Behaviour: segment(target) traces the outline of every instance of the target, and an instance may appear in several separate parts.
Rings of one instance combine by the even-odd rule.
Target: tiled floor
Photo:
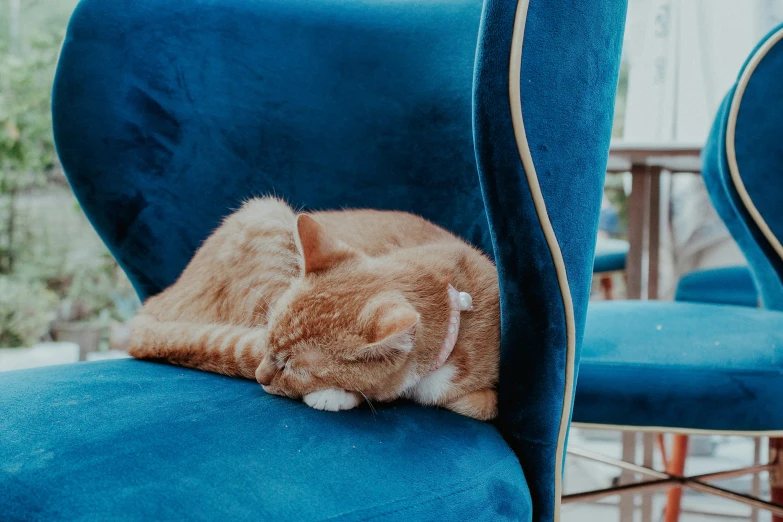
[[[636,495],[636,508],[633,519],[621,520],[618,496],[605,498],[596,503],[584,504],[568,504],[563,506],[562,522],[656,522],[661,521],[665,504],[666,490],[662,489],[651,494],[651,518],[642,520],[641,494]],[[752,439],[736,437],[715,437],[715,452],[711,455],[690,455],[687,461],[686,474],[696,474],[744,467],[752,464],[754,445]],[[751,520],[751,509],[734,502],[686,490],[682,504],[683,510],[679,522],[726,522]],[[618,472],[616,468],[574,457],[569,457],[566,464],[565,493],[569,493],[609,487]],[[622,453],[619,433],[606,432],[598,438],[575,428],[570,438],[571,445],[607,455],[619,459]],[[742,493],[749,493],[751,489],[750,477],[746,476],[713,483]],[[758,522],[770,522],[770,514],[759,512],[754,520]],[[761,488],[763,493],[767,490],[766,475],[762,475]],[[660,459],[656,457],[655,468],[662,469]],[[766,447],[762,445],[762,459],[766,454]],[[711,516],[700,512],[716,513]],[[642,448],[637,448],[640,457]]]

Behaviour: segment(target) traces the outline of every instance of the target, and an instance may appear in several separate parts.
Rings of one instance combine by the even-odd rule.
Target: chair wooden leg
[[[688,436],[684,435],[674,435],[671,456],[666,471],[671,474],[681,476],[684,474],[685,463],[688,449]],[[670,488],[667,493],[664,522],[678,522],[681,508],[682,488],[677,486],[676,488]]]
[[[769,473],[770,489],[770,500],[774,503],[783,505],[783,473],[780,473],[781,466],[779,465]],[[769,438],[770,461],[780,463],[783,458],[783,438]],[[773,515],[772,522],[783,522],[783,516]]]
[[[783,505],[783,487],[771,487],[771,501],[777,504]],[[772,522],[783,522],[783,516],[773,515],[772,518]]]
[[[759,473],[753,473],[751,480],[751,495],[756,498],[761,498],[761,478]],[[758,467],[761,463],[761,452],[762,442],[760,437],[756,437],[753,439],[754,445],[754,452],[753,465]],[[760,511],[757,507],[752,507],[749,522],[759,522],[759,517]]]
[[[665,437],[663,433],[658,433],[656,436],[656,441],[661,454],[664,469],[666,470],[669,468],[669,464],[668,455],[665,444]]]
[[[605,301],[606,300],[613,300],[613,281],[611,275],[605,275],[600,277],[600,284]]]

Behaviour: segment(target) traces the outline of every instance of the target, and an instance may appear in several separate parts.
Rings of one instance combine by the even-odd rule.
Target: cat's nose
[[[256,379],[258,383],[264,386],[267,386],[271,384],[273,378],[276,373],[276,368],[272,365],[267,363],[265,358],[257,368],[255,374]]]

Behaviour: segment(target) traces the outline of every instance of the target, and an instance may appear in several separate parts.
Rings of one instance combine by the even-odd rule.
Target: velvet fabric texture
[[[519,469],[502,464],[497,488],[455,489],[447,501],[461,506],[461,516],[473,519],[470,507],[485,504],[477,513],[504,512],[508,518],[551,522],[557,509],[556,468],[570,412],[568,358],[578,361],[591,278],[596,231],[611,127],[625,12],[625,1],[537,2],[530,6],[525,25],[521,81],[524,122],[546,211],[536,210],[509,116],[509,61],[516,2],[468,0],[134,0],[82,0],[70,24],[54,85],[53,112],[57,147],[68,178],[86,214],[144,299],[174,282],[202,240],[246,197],[274,192],[301,209],[364,207],[413,211],[445,227],[494,256],[499,268],[502,306],[502,357],[499,419],[494,427],[411,406],[389,415],[394,423],[409,415],[432,437],[460,453],[460,459],[428,469],[428,460],[402,442],[385,453],[347,461],[325,439],[304,455],[279,455],[279,474],[292,457],[311,473],[308,488],[289,488],[282,478],[257,499],[260,512],[287,518],[282,505],[303,506],[302,519],[314,519],[321,503],[333,514],[360,512],[372,501],[353,494],[336,500],[325,494],[341,470],[370,479],[368,495],[391,501],[401,494],[397,484],[469,485],[487,475],[500,453],[499,432],[518,458],[531,493],[519,481]],[[242,413],[258,407],[257,422],[295,421],[301,435],[277,429],[263,439],[272,447],[293,448],[317,435],[344,443],[374,421],[367,410],[327,416],[281,398],[265,397],[253,384],[124,361],[107,377],[94,376],[73,382],[73,395],[96,397],[127,371],[122,399],[112,403],[116,416],[103,415],[100,434],[140,431],[155,443],[185,448],[194,440],[182,426],[139,417],[145,406],[174,414],[182,407],[181,389],[200,400],[189,407],[194,432],[237,436],[235,455],[246,456],[258,447],[244,433],[243,414],[230,414],[235,402],[211,397],[223,385],[248,397]],[[174,457],[154,479],[141,470],[127,483],[120,476],[136,471],[136,454],[110,444],[94,444],[90,463],[106,463],[106,472],[117,473],[115,500],[165,481],[170,473],[182,481],[168,489],[186,513],[203,503],[231,502],[231,469],[217,476],[198,466],[180,472]],[[57,399],[58,371],[71,376],[94,370],[61,369],[19,374],[15,379],[31,383],[0,403],[36,409],[25,429],[43,431],[44,419],[72,419],[77,426],[101,404],[79,399],[62,414]],[[554,253],[541,230],[552,225],[567,273],[567,296],[557,278]],[[76,475],[102,472],[55,453],[48,465]],[[13,450],[37,462],[35,440],[26,439]],[[50,474],[28,477],[38,490],[57,487]],[[146,374],[166,371],[183,381],[179,388]],[[209,443],[198,448],[211,463],[222,450]],[[567,332],[566,301],[572,301],[576,324]],[[62,427],[51,438],[66,441],[74,435]],[[436,458],[454,460],[457,454],[442,448]],[[198,407],[222,414],[196,415]],[[18,509],[33,509],[33,500]]]
[[[783,431],[783,416],[777,406],[783,389],[783,284],[783,262],[751,217],[730,174],[727,151],[731,104],[737,91],[736,85],[727,95],[717,115],[703,154],[703,176],[713,203],[748,260],[752,274],[740,266],[685,277],[678,292],[678,300],[711,301],[725,304],[631,302],[597,303],[590,307],[573,420],[593,424],[732,431]],[[783,180],[783,120],[778,112],[783,105],[783,42],[777,41],[761,60],[749,80],[740,104],[734,136],[737,166],[748,195],[779,241],[783,236],[783,210],[779,204]],[[752,56],[782,30],[783,25],[772,31],[755,49]],[[738,76],[738,82],[751,63],[750,57]],[[759,299],[768,310],[756,309]],[[744,304],[733,307],[724,303]]]
[[[783,163],[783,122],[775,108],[783,106],[783,92],[778,88],[783,80],[783,42],[778,41],[761,60],[752,75],[741,99],[734,136],[738,171],[752,201],[779,241],[783,238],[783,209],[780,204]],[[732,88],[725,98],[714,123],[704,150],[703,176],[714,205],[747,259],[756,281],[763,307],[783,311],[783,261],[751,217],[740,197],[731,176],[726,153],[728,123],[730,107],[737,88]],[[772,31],[758,44],[751,57],[774,35],[782,29],[782,25]],[[748,66],[749,58],[739,75],[738,80]]]
[[[618,239],[599,237],[596,244],[593,272],[599,273],[625,270],[627,257],[630,245],[627,241]]]
[[[224,217],[250,196],[274,193],[305,210],[349,207],[404,210],[419,214],[457,233],[486,252],[493,252],[477,176],[471,129],[471,89],[481,6],[480,0],[392,1],[268,0],[83,0],[72,17],[59,65],[54,89],[53,114],[58,152],[77,197],[95,227],[130,278],[143,299],[160,291],[176,279],[199,245]]]
[[[708,304],[616,301],[591,304],[574,413],[574,421],[608,425],[701,429],[705,430],[756,431],[783,429],[783,411],[778,407],[783,388],[783,312],[760,310],[755,308]]]
[[[759,295],[750,269],[746,266],[734,266],[711,269],[698,270],[687,274],[679,280],[675,295],[675,301],[710,303],[754,307],[759,306]]]
[[[531,502],[524,475],[516,457],[493,426],[440,410],[423,408],[406,403],[379,408],[375,416],[368,408],[335,414],[303,407],[302,403],[265,394],[256,383],[158,364],[136,361],[112,361],[7,373],[0,380],[0,433],[0,519],[6,521],[59,520],[329,520],[452,521],[475,520],[488,522],[530,520]]]
[[[578,365],[591,282],[594,251],[610,135],[625,14],[625,2],[586,1],[577,5],[566,0],[532,3],[525,20],[520,81],[524,130],[535,172],[524,171],[517,142],[521,129],[514,129],[509,116],[509,61],[515,13],[513,1],[488,0],[485,4],[479,36],[474,87],[474,136],[479,172],[493,240],[500,284],[502,336],[498,426],[520,459],[530,484],[535,520],[552,521],[556,502],[554,490],[558,444],[561,416],[572,405],[562,400],[567,387],[567,335],[566,304],[570,296],[574,313],[575,360]],[[565,296],[556,272],[557,255],[548,246],[543,229],[549,221],[558,240],[566,271],[569,296]],[[526,176],[540,186],[547,212],[544,217],[534,208],[533,189]]]

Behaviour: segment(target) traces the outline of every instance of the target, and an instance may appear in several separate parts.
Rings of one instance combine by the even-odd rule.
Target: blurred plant
[[[606,181],[604,190],[607,197],[617,212],[618,216],[618,236],[624,236],[627,230],[628,207],[628,203],[626,195],[624,191],[622,175],[609,173],[606,177]],[[627,97],[630,65],[625,56],[620,65],[618,84],[615,101],[613,127],[612,132],[612,139],[624,138],[624,127],[627,102]]]
[[[58,185],[50,185],[45,188],[20,195],[17,211],[20,221],[28,224],[25,233],[17,235],[17,261],[13,274],[17,278],[40,281],[60,298],[57,310],[57,319],[61,321],[126,321],[133,316],[141,304],[126,276],[95,233],[69,189]]]
[[[612,135],[613,138],[622,138],[624,135],[624,130],[625,116],[627,104],[627,97],[629,77],[629,71],[630,67],[627,60],[623,59],[620,66],[617,91],[616,94]]]
[[[46,184],[46,175],[58,164],[53,140],[50,107],[50,90],[62,35],[55,33],[49,33],[31,40],[24,53],[19,56],[0,48],[0,125],[0,197],[4,205],[4,213],[0,219],[0,274],[9,274],[13,271],[16,259],[19,222],[16,205],[20,192]]]
[[[140,304],[135,292],[114,259],[108,251],[91,249],[75,252],[64,271],[67,279],[63,293],[64,297],[59,312],[61,319],[74,320],[88,320],[100,317],[123,321],[129,320],[135,313]]]
[[[617,173],[608,173],[606,177],[604,191],[607,198],[616,210],[618,215],[618,230],[616,235],[623,238],[627,234],[628,216],[628,199],[625,193],[623,181],[623,174]]]
[[[72,321],[125,321],[133,315],[140,304],[128,280],[94,233],[68,189],[56,156],[52,131],[51,110],[51,87],[63,34],[67,19],[78,0],[0,0],[0,345],[28,345],[38,341],[53,319]],[[10,13],[9,24],[5,24],[5,13]]]
[[[51,311],[58,297],[39,282],[22,280],[12,277],[0,275],[0,347],[13,347],[28,346],[38,342],[47,331],[53,315]]]

